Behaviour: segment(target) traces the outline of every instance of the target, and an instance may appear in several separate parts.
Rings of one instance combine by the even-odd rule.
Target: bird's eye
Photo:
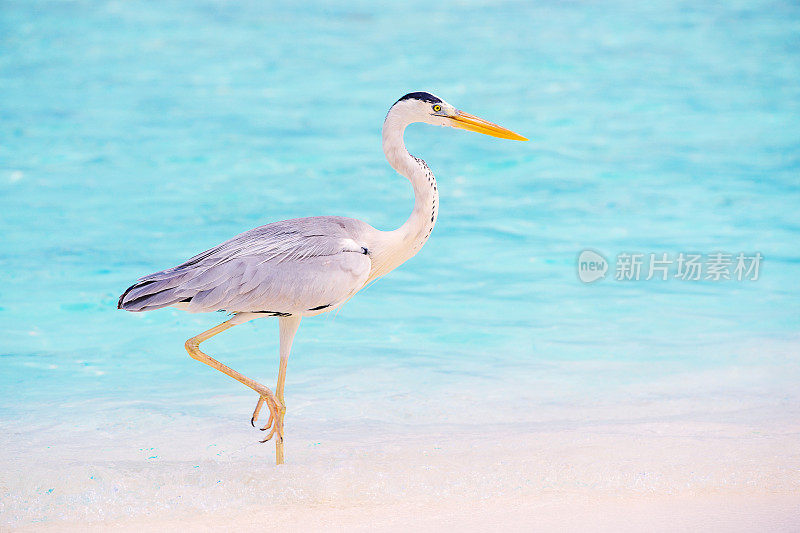
[[[433,107],[434,112],[439,112],[442,110],[442,106],[438,104],[434,104]]]

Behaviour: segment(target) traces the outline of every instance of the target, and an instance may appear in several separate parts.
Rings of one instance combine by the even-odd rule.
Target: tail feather
[[[146,311],[158,309],[191,299],[190,295],[186,294],[177,287],[175,283],[165,283],[173,280],[153,280],[143,279],[134,284],[125,291],[120,297],[118,301],[118,309],[136,312]]]
[[[242,259],[221,262],[213,259],[204,262],[199,255],[200,259],[195,258],[181,265],[145,276],[139,279],[122,294],[118,301],[118,308],[134,312],[154,310],[180,303],[191,303],[186,309],[195,312],[219,309],[240,291],[240,279],[244,275],[249,263]],[[255,272],[253,276],[256,282],[260,279]]]

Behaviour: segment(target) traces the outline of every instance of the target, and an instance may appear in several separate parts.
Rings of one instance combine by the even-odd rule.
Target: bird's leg
[[[262,442],[268,442],[274,434],[276,438],[276,464],[283,464],[284,460],[283,431],[284,416],[286,411],[284,397],[284,391],[286,372],[293,339],[299,326],[301,317],[297,315],[292,316],[279,318],[280,346],[280,364],[276,392],[278,407],[276,414],[271,412],[270,419],[262,430],[266,430],[271,428],[270,432]],[[256,410],[257,414],[263,401],[259,400]]]
[[[206,340],[228,329],[241,322],[235,318],[216,326],[186,341],[185,346],[187,351],[192,358],[224,373],[257,392],[260,396],[257,410],[255,416],[263,403],[266,402],[271,414],[271,418],[276,418],[279,408],[279,402],[270,389],[223,364],[207,355],[199,349],[199,345]]]

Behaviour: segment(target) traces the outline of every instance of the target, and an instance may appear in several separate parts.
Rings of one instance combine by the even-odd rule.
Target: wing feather
[[[144,311],[182,303],[188,311],[199,312],[219,310],[247,311],[301,312],[320,306],[326,307],[348,298],[366,283],[371,263],[363,242],[364,236],[375,229],[358,220],[341,217],[312,217],[278,222],[250,230],[195,256],[178,266],[142,277],[120,297],[119,308],[135,311]]]

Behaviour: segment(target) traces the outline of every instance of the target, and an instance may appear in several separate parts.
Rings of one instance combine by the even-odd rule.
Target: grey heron
[[[403,138],[405,127],[416,122],[459,128],[511,140],[528,140],[514,132],[459,110],[428,92],[414,92],[401,97],[389,110],[382,128],[383,151],[390,165],[412,183],[415,199],[413,211],[407,221],[395,231],[381,231],[360,220],[334,216],[309,217],[275,222],[245,232],[174,267],[140,278],[119,297],[118,309],[136,312],[172,307],[192,312],[226,311],[234,315],[230,319],[187,340],[184,346],[191,357],[222,372],[255,391],[259,396],[251,421],[254,426],[265,403],[271,415],[262,430],[269,432],[261,443],[276,437],[276,464],[284,462],[283,438],[285,407],[284,388],[288,359],[295,334],[302,318],[321,314],[336,309],[369,283],[393,270],[416,254],[429,238],[437,218],[438,194],[436,180],[426,163],[406,150]],[[279,370],[275,392],[225,365],[200,350],[201,343],[229,328],[260,317],[277,317],[279,322]]]

